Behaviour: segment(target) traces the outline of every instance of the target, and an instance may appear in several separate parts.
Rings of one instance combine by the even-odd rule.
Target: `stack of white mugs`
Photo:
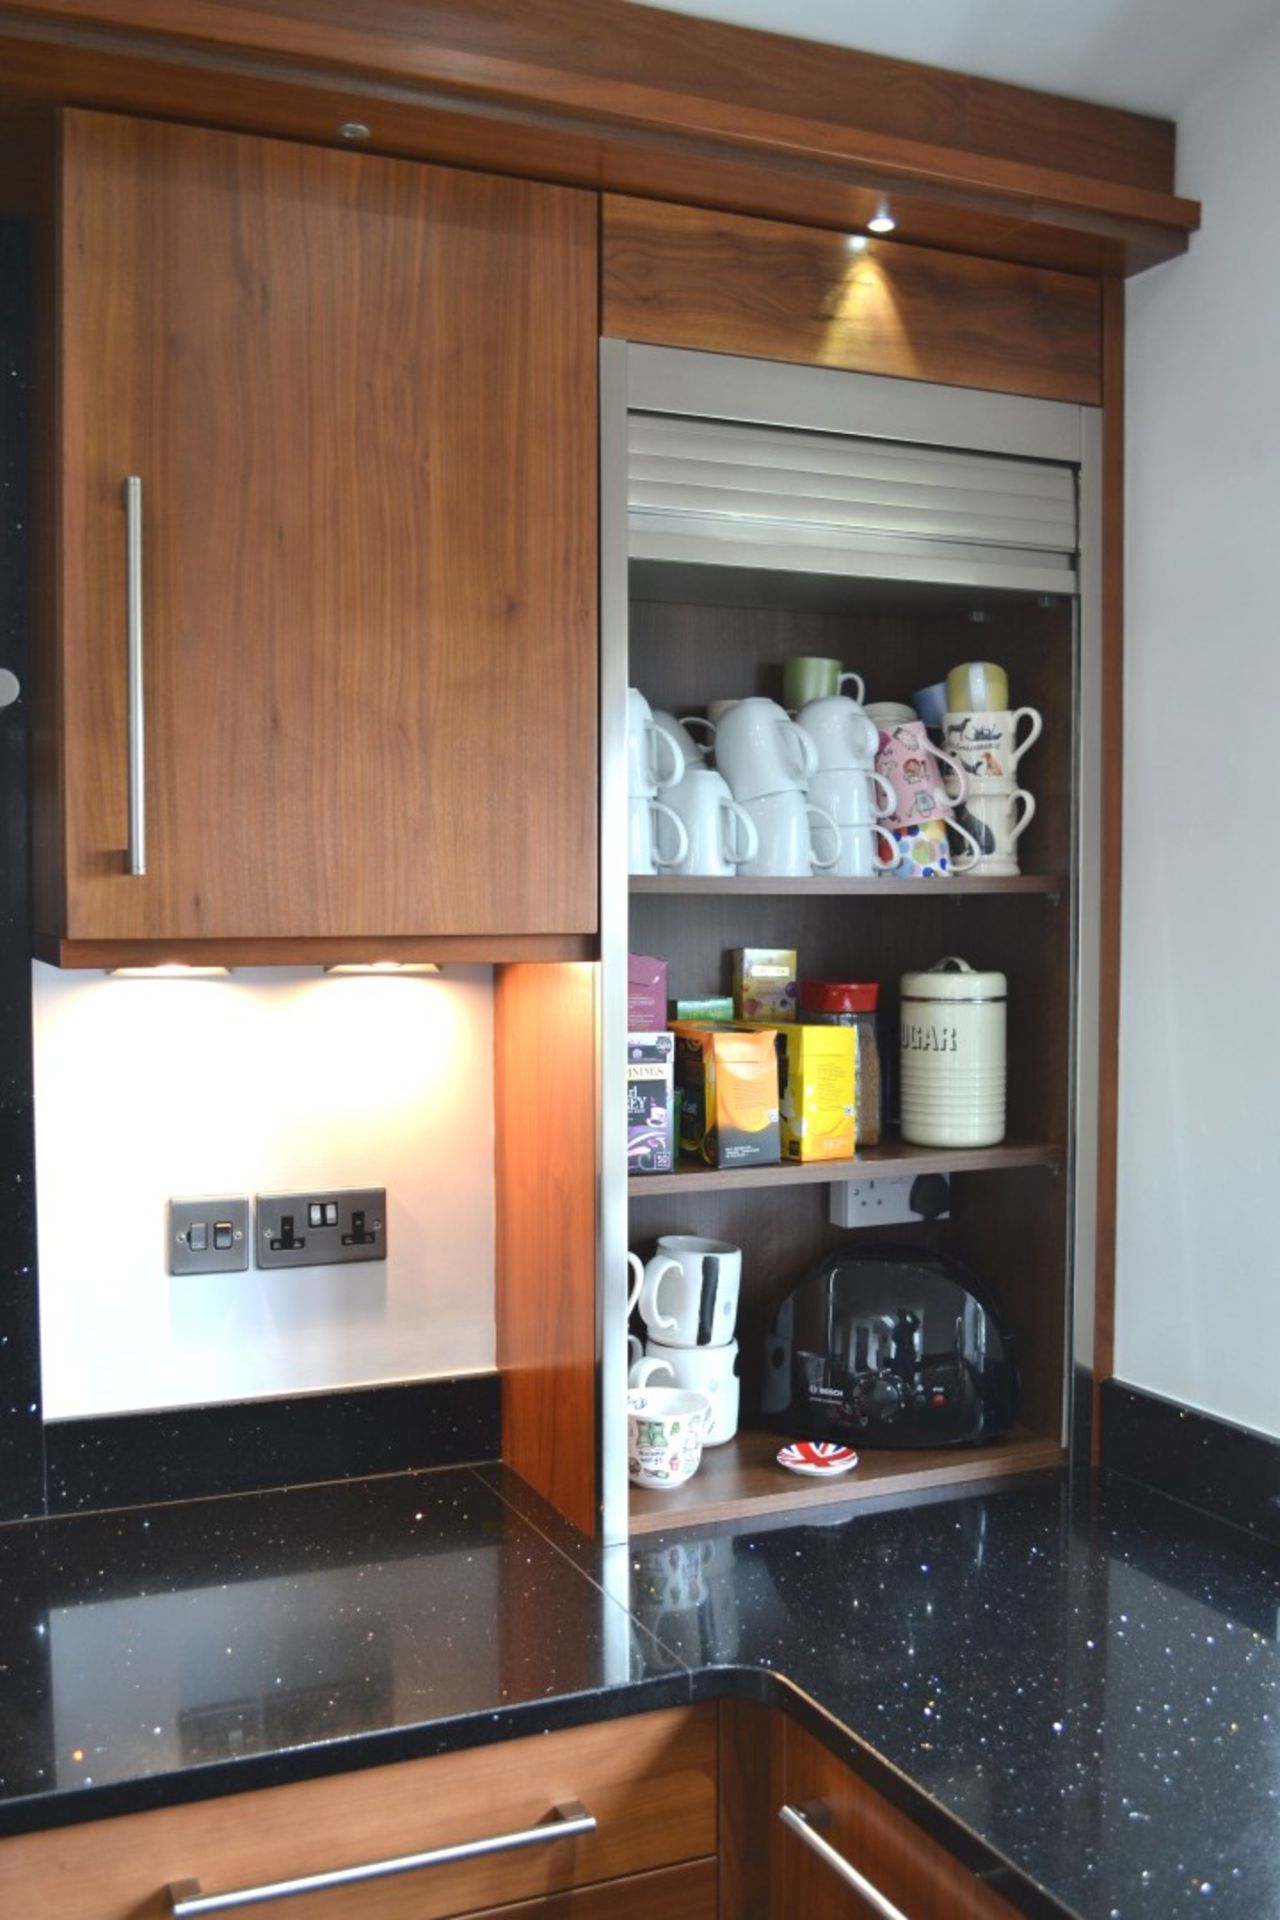
[[[673,1234],[659,1238],[654,1256],[645,1264],[633,1253],[627,1254],[632,1277],[627,1313],[637,1312],[647,1332],[644,1340],[629,1335],[629,1387],[648,1390],[651,1417],[662,1410],[665,1388],[682,1390],[672,1397],[683,1401],[699,1395],[708,1405],[701,1424],[701,1445],[718,1445],[733,1438],[738,1428],[740,1395],[739,1350],[735,1332],[741,1282],[742,1252],[732,1243],[702,1237]],[[668,1470],[658,1480],[646,1476],[645,1464],[632,1464],[632,1476],[645,1484],[677,1484]]]
[[[1035,813],[1035,798],[1017,784],[1017,764],[1042,731],[1042,717],[1034,708],[1009,709],[1007,673],[992,662],[966,662],[906,703],[885,702],[864,706],[864,682],[837,661],[797,655],[784,667],[784,706],[760,696],[711,702],[706,718],[654,711],[638,688],[628,691],[629,870],[639,874],[733,875],[946,878],[953,873],[1018,874],[1017,842]]]

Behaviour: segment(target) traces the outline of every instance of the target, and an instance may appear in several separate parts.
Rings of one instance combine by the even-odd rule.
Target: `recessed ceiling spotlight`
[[[881,200],[874,215],[867,223],[870,231],[876,234],[887,234],[894,231],[897,223],[889,210],[888,202]]]
[[[869,244],[869,240],[867,235],[859,233],[848,236],[846,243],[848,250],[854,253],[860,253],[866,250]]]

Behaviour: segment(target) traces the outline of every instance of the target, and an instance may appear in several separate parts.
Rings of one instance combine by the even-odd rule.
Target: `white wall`
[[[1230,76],[1198,101],[1178,125],[1180,188],[1204,201],[1204,225],[1186,257],[1129,282],[1125,822],[1116,1373],[1129,1382],[1246,1426],[1280,1435],[1280,864],[1277,860],[1280,688],[1280,27]]]
[[[129,980],[35,965],[33,983],[42,1363],[45,1415],[53,1419],[443,1375],[494,1365],[492,974],[489,968],[450,968],[440,976],[324,976],[316,969],[242,971],[220,979]],[[235,1194],[332,1185],[384,1185],[388,1190],[388,1260],[360,1265],[175,1278],[165,1271],[165,1207],[169,1196]]]

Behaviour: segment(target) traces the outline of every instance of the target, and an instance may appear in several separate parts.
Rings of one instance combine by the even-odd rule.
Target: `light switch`
[[[168,1271],[175,1275],[244,1271],[249,1267],[250,1243],[250,1218],[248,1197],[170,1199],[168,1206]]]

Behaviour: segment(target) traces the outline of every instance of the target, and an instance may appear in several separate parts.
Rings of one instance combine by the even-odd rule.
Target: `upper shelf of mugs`
[[[631,893],[698,896],[721,895],[788,896],[792,895],[869,896],[893,900],[1000,894],[1040,894],[1057,901],[1066,890],[1066,877],[1059,875],[954,875],[933,883],[870,877],[741,875],[723,876],[660,874],[631,874],[629,884]]]

